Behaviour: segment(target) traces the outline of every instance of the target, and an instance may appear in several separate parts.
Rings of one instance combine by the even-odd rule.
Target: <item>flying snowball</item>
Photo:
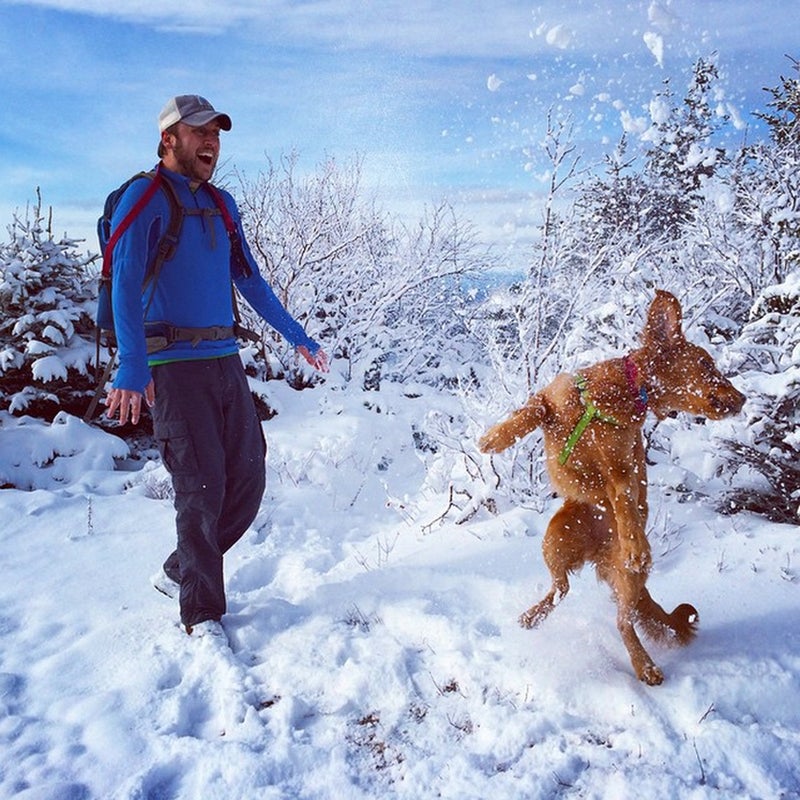
[[[503,83],[503,81],[494,74],[489,76],[487,83],[487,87],[490,91],[494,92],[498,90]]]
[[[647,31],[643,36],[644,41],[659,66],[663,68],[664,44],[662,36],[656,33]]]
[[[648,9],[648,19],[650,24],[656,29],[666,33],[670,33],[676,25],[676,19],[662,4],[654,0],[650,5]]]
[[[559,24],[549,29],[546,34],[545,38],[547,43],[560,49],[566,49],[570,44],[572,40],[572,32],[563,25]]]

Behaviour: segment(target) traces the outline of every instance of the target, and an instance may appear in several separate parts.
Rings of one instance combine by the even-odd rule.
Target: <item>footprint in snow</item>
[[[254,743],[263,738],[264,728],[258,714],[254,682],[245,667],[223,640],[210,636],[194,640],[181,632],[182,641],[175,646],[175,657],[165,662],[162,676],[158,683],[160,691],[156,699],[156,726],[162,734],[208,740],[216,740],[222,737]]]

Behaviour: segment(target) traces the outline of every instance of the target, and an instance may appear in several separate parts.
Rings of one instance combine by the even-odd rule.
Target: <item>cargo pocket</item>
[[[162,460],[172,478],[174,488],[176,492],[191,492],[198,491],[203,487],[193,440],[190,435],[187,423],[183,420],[162,420],[154,422],[154,433]]]

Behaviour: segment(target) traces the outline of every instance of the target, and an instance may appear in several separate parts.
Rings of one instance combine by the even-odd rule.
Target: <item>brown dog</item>
[[[612,587],[618,608],[617,625],[638,678],[651,685],[662,683],[663,674],[644,649],[633,625],[637,622],[651,638],[685,644],[695,636],[698,614],[692,606],[684,603],[669,614],[653,600],[645,586],[652,560],[646,532],[648,510],[645,450],[641,432],[647,408],[661,418],[676,410],[717,420],[740,411],[745,399],[717,369],[706,350],[687,341],[682,332],[680,303],[670,293],[658,290],[649,310],[640,348],[626,357],[607,360],[583,370],[579,376],[561,374],[503,422],[491,427],[478,443],[481,451],[495,453],[506,449],[538,426],[542,428],[549,476],[565,502],[549,523],[541,548],[554,583],[545,598],[520,616],[520,623],[528,629],[539,624],[569,591],[568,574],[593,561],[599,577]]]

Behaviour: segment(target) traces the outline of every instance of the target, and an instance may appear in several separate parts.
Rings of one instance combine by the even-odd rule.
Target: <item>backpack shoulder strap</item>
[[[173,184],[160,172],[160,163],[154,171],[139,173],[130,180],[129,184],[138,178],[143,177],[150,179],[150,185],[125,216],[111,235],[105,248],[103,257],[102,278],[108,280],[111,275],[114,246],[136,218],[148,204],[160,187],[169,201],[170,209],[169,222],[165,232],[160,237],[153,262],[149,267],[146,283],[152,281],[158,274],[164,261],[173,257],[178,243],[184,215],[184,210]]]
[[[219,210],[229,237],[236,235],[236,227],[229,210],[219,189],[210,183],[205,183],[204,185]]]
[[[237,227],[219,189],[210,183],[205,183],[206,188],[220,212],[230,241],[231,253],[231,272],[241,277],[248,277],[252,276],[252,270],[246,259]],[[259,335],[245,328],[242,324],[241,316],[238,305],[235,286],[231,280],[232,307],[234,316],[234,331],[237,336],[255,342],[261,341]]]
[[[157,169],[155,172],[142,172],[133,177],[128,184],[141,177],[150,179],[150,185],[126,215],[111,235],[104,249],[102,271],[102,277],[107,279],[111,276],[111,272],[114,247],[119,239],[149,202],[157,190],[162,178]]]
[[[171,259],[174,255],[178,244],[186,210],[181,202],[174,186],[170,180],[160,173],[160,163],[156,170],[155,179],[163,190],[168,200],[170,207],[170,213],[169,222],[166,229],[159,240],[157,250],[147,280],[156,280],[164,261]]]
[[[211,183],[205,183],[205,187],[212,198],[221,215],[230,241],[231,251],[231,264],[232,274],[237,277],[251,277],[252,269],[245,256],[239,232],[220,190]]]

